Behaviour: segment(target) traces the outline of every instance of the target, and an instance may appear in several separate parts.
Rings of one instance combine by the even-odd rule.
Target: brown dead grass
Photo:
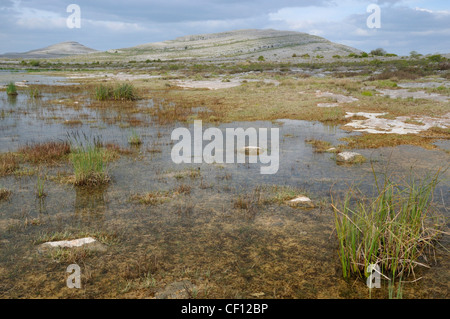
[[[395,134],[364,134],[362,135],[343,138],[340,140],[347,142],[347,146],[340,146],[348,149],[355,149],[389,147],[393,147],[401,145],[410,145],[419,146],[428,149],[433,149],[437,146],[432,145],[433,139],[428,138],[412,134],[401,135]]]
[[[16,155],[11,153],[3,153],[5,154],[0,154],[0,176],[4,176],[13,173],[19,168],[19,163],[18,159]]]
[[[19,153],[23,155],[26,161],[30,162],[34,164],[45,163],[50,164],[58,162],[66,158],[66,157],[70,152],[70,146],[68,142],[62,141],[57,142],[53,141],[51,142],[38,143],[24,146],[19,149]]]
[[[4,188],[0,188],[0,201],[2,201],[7,200],[10,196],[12,192],[9,190]]]

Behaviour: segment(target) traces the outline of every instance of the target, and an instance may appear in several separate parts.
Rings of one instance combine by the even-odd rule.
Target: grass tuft
[[[110,180],[107,170],[108,154],[103,148],[88,144],[89,145],[76,147],[69,156],[73,165],[75,176],[73,183],[78,186],[94,186],[108,183]]]
[[[438,173],[434,176],[419,182],[413,178],[403,185],[394,182],[386,177],[382,186],[378,185],[377,177],[374,172],[378,195],[374,198],[360,198],[358,192],[352,188],[347,194],[344,201],[339,205],[332,204],[335,214],[335,225],[339,242],[339,252],[344,278],[350,278],[353,274],[362,277],[369,264],[375,264],[379,266],[382,274],[388,278],[402,278],[414,273],[416,266],[428,266],[419,262],[419,258],[423,257],[433,249],[435,241],[442,232],[438,229],[436,221],[432,213],[432,198],[434,190],[438,182]]]
[[[132,84],[126,83],[124,84],[119,84],[114,87],[102,85],[96,87],[95,92],[95,98],[100,101],[114,100],[119,101],[133,101],[138,99],[137,95],[136,90]]]
[[[17,89],[16,85],[12,82],[11,82],[7,85],[6,89],[7,95],[18,95],[17,90]]]

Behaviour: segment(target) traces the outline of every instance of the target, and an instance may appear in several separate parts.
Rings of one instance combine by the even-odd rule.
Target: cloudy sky
[[[300,31],[324,37],[332,41],[351,46],[366,51],[381,47],[390,52],[406,55],[413,50],[423,54],[434,53],[450,53],[450,0],[275,0],[134,0],[119,1],[103,0],[0,0],[0,53],[11,52],[22,52],[66,41],[76,41],[98,50],[104,50],[128,47],[144,43],[161,41],[192,34],[210,33],[242,29],[270,29]],[[67,12],[67,7],[71,4],[77,4],[80,9],[81,23],[80,28],[68,28],[67,21],[72,12]],[[366,21],[373,12],[366,11],[370,4],[377,4],[380,9],[380,28],[369,28]]]

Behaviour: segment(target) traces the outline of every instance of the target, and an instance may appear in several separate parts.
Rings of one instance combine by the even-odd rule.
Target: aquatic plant
[[[404,185],[393,182],[389,177],[385,177],[384,184],[379,186],[376,174],[374,173],[378,195],[374,199],[363,198],[357,198],[358,192],[354,189],[350,189],[341,205],[332,204],[335,214],[335,224],[339,246],[339,253],[344,279],[354,275],[362,277],[370,263],[379,266],[382,274],[385,278],[392,279],[405,277],[414,272],[415,266],[428,266],[418,261],[420,257],[424,256],[433,249],[435,241],[442,232],[436,228],[437,222],[432,210],[432,200],[433,192],[438,182],[438,174],[419,182],[413,178]]]
[[[75,175],[74,184],[77,185],[83,185],[90,186],[108,183],[110,179],[107,172],[107,160],[105,157],[105,150],[94,145],[85,145],[74,149],[70,155],[71,161],[73,165]]]
[[[95,90],[95,98],[100,101],[112,100],[133,101],[138,99],[137,95],[136,90],[133,85],[128,83],[119,84],[114,87],[102,85],[97,86]]]
[[[113,93],[115,101],[116,100],[125,100],[132,101],[137,99],[137,96],[136,91],[133,85],[128,83],[123,84],[119,85],[114,89]]]
[[[42,96],[41,92],[36,88],[30,88],[29,93],[29,97],[32,98],[38,98]]]
[[[37,177],[36,188],[36,195],[38,198],[42,198],[46,196],[45,189],[44,191],[45,183],[45,177],[43,178],[42,179],[39,173]]]
[[[140,136],[138,135],[136,131],[132,130],[131,136],[128,139],[129,144],[137,146],[142,144],[142,140]]]
[[[102,85],[100,85],[95,88],[95,96],[97,100],[102,101],[108,100],[111,99],[112,95],[112,91],[111,87],[106,86]]]
[[[13,83],[15,82],[11,82],[7,85],[6,89],[7,95],[13,96],[18,95],[17,90],[17,88],[15,84]]]

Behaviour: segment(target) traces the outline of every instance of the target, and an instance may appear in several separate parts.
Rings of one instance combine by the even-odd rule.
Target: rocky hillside
[[[0,56],[4,58],[31,59],[45,58],[45,59],[65,57],[68,56],[88,54],[94,53],[99,51],[87,47],[77,42],[64,42],[52,45],[47,47],[26,52],[22,53],[6,53]]]
[[[129,48],[117,49],[96,53],[85,58],[89,60],[134,60],[138,61],[153,60],[191,59],[206,60],[237,60],[256,59],[262,55],[266,61],[278,61],[290,58],[294,55],[299,56],[308,54],[312,57],[321,56],[327,58],[337,55],[347,56],[350,52],[361,53],[356,49],[329,41],[323,38],[305,33],[290,31],[264,30],[249,29],[218,33],[186,36],[162,42],[149,43]]]

